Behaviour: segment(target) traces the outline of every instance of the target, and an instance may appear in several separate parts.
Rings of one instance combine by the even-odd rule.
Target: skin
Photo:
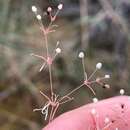
[[[130,97],[126,96],[118,96],[120,97],[115,97],[108,99],[100,101],[96,103],[89,104],[78,108],[63,114],[50,123],[44,128],[41,130],[130,130]],[[109,127],[104,127],[107,126]]]

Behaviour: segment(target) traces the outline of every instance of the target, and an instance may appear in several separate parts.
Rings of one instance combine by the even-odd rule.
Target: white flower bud
[[[93,98],[93,102],[96,103],[98,102],[98,99],[97,98]]]
[[[105,75],[105,78],[108,78],[106,79],[110,78],[110,75]]]
[[[101,69],[102,67],[102,62],[101,64],[100,62],[96,64],[96,69]]]
[[[37,15],[36,17],[39,21],[40,20],[42,19],[41,15]]]
[[[78,56],[80,57],[78,58],[84,58],[84,53],[82,52],[80,52]]]
[[[123,95],[124,95],[125,91],[124,89],[120,89],[120,94]]]
[[[51,6],[50,8],[49,6],[47,9],[48,12],[51,12],[52,10]]]
[[[106,87],[104,88],[110,89],[110,85],[108,84],[103,85]]]
[[[63,8],[63,4],[59,4],[58,7],[59,11],[60,10]]]
[[[56,48],[56,53],[61,53],[61,49],[60,48]]]
[[[32,12],[37,12],[37,10],[36,6],[32,6]]]

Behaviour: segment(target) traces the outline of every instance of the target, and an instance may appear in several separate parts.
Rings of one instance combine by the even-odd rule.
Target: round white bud
[[[50,8],[49,6],[47,9],[48,12],[51,12],[52,10],[51,6]]]
[[[105,78],[108,78],[106,79],[110,78],[110,75],[105,75]]]
[[[106,87],[104,88],[110,89],[110,85],[108,84],[103,85]]]
[[[32,8],[32,12],[37,12],[37,10],[36,6],[33,5]]]
[[[56,48],[56,53],[61,53],[61,49],[60,48]]]
[[[101,69],[102,67],[102,62],[101,64],[100,62],[96,64],[96,69]]]
[[[41,15],[38,14],[36,17],[39,21],[40,20],[42,19]]]
[[[78,56],[80,57],[78,58],[84,58],[84,53],[82,52],[80,52]]]
[[[97,98],[93,98],[93,102],[96,103],[98,102],[98,99]]]
[[[60,10],[63,8],[63,4],[59,4],[58,7],[59,11]]]
[[[120,89],[120,94],[123,95],[124,95],[125,91],[124,89]]]

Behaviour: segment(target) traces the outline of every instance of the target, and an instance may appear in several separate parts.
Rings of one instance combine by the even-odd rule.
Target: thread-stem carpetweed
[[[57,26],[54,26],[53,23],[55,20],[60,10],[62,9],[63,5],[61,4],[58,5],[58,10],[56,12],[54,16],[53,17],[51,13],[52,9],[51,7],[48,7],[47,12],[48,10],[50,18],[50,22],[48,26],[49,27],[44,27],[43,22],[42,24],[42,19],[41,14],[40,16],[37,12],[37,8],[34,6],[32,6],[32,11],[35,13],[36,17],[38,20],[40,27],[41,31],[42,30],[44,38],[46,49],[46,54],[45,58],[44,55],[39,55],[32,53],[31,55],[44,61],[43,62],[43,63],[39,71],[41,72],[47,64],[49,71],[49,76],[50,84],[51,92],[50,90],[51,97],[47,96],[47,95],[40,91],[41,94],[48,100],[42,108],[38,109],[34,109],[34,111],[39,111],[39,109],[44,116],[45,114],[45,120],[47,119],[48,115],[49,113],[49,117],[49,122],[53,119],[57,110],[59,106],[60,105],[72,100],[72,98],[66,96],[65,100],[62,101],[61,99],[59,102],[59,96],[55,94],[53,89],[52,72],[52,64],[54,60],[57,55],[57,54],[61,53],[61,49],[57,46],[59,46],[59,42],[57,42],[56,48],[54,52],[56,53],[51,56],[49,52],[48,43],[48,34],[55,31],[56,30],[52,30],[52,29]],[[49,106],[50,108],[51,106],[50,115],[49,112]]]
[[[56,11],[55,15],[52,15],[52,13],[53,9],[50,7],[47,8],[47,12],[49,12],[45,14],[47,15],[49,13],[50,22],[47,27],[44,26],[42,21],[43,19],[40,14],[37,13],[37,8],[34,6],[32,6],[32,10],[35,14],[40,26],[40,28],[43,34],[45,43],[46,51],[46,55],[45,57],[43,52],[43,55],[40,55],[32,53],[31,56],[33,56],[37,58],[42,60],[43,63],[42,64],[39,70],[40,73],[47,65],[49,73],[50,92],[50,97],[45,94],[44,93],[40,91],[41,95],[47,100],[45,104],[42,108],[36,109],[33,110],[36,111],[41,111],[41,113],[45,116],[45,120],[49,119],[49,122],[53,120],[56,113],[60,105],[61,105],[68,102],[73,100],[74,98],[70,96],[73,94],[77,91],[84,86],[87,86],[95,96],[96,94],[92,87],[92,84],[96,83],[102,86],[102,87],[107,85],[101,80],[108,79],[109,77],[109,75],[96,79],[91,81],[92,78],[95,73],[102,67],[102,63],[97,63],[96,67],[93,73],[88,77],[87,73],[85,69],[84,53],[82,52],[79,53],[79,58],[81,58],[82,62],[84,78],[83,82],[77,87],[71,91],[67,94],[61,97],[54,92],[53,87],[52,70],[52,68],[53,62],[58,54],[61,53],[61,50],[59,46],[59,40],[57,43],[53,53],[51,54],[50,55],[48,44],[48,37],[49,33],[55,32],[54,27],[56,27],[58,26],[53,24],[56,19],[59,12],[63,7],[63,5],[61,4],[59,4]],[[107,86],[106,88],[108,88]]]

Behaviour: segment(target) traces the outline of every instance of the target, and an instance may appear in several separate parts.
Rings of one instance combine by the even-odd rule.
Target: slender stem
[[[49,97],[46,95],[41,91],[40,90],[40,94],[44,96],[48,101],[50,101]]]
[[[47,58],[49,56],[48,43],[48,41],[47,34],[44,34],[45,42],[46,48],[46,52]]]
[[[45,37],[46,50],[47,50],[47,58],[49,56],[49,51],[48,51],[48,39],[47,38],[46,30],[44,29],[44,31],[45,33],[44,33],[44,37]],[[49,24],[47,29],[48,32],[53,22],[51,19],[51,22]],[[56,18],[57,15],[58,15],[59,12],[59,10],[56,13],[54,17]],[[42,24],[42,25],[44,25]],[[44,26],[43,26],[44,27]]]
[[[42,56],[32,53],[31,56],[33,56],[41,59],[45,61],[46,63],[46,59]]]
[[[84,58],[82,58],[82,63],[84,75],[84,79],[86,80],[87,76],[85,69],[85,67]]]
[[[102,77],[101,76],[100,80],[104,80],[108,78]]]
[[[44,108],[40,108],[38,109],[34,109],[33,112],[40,111]]]
[[[48,112],[49,106],[48,106],[45,111],[45,120],[47,120],[48,114]]]
[[[89,81],[90,84],[97,83],[97,81],[95,80],[91,81]],[[108,78],[102,77],[101,76],[100,81],[102,80],[106,80]]]
[[[49,30],[54,21],[53,20],[54,17],[55,19],[59,12],[58,10],[54,16],[51,15],[51,12],[50,14],[50,18],[51,22],[49,23],[47,31],[48,30]]]
[[[84,84],[85,83],[82,84],[74,89],[70,92],[64,96],[59,100],[59,102],[63,100],[65,98],[72,94],[81,88]]]
[[[52,121],[54,117],[59,106],[59,104],[57,104],[55,109],[54,109],[51,119]]]
[[[51,26],[53,22],[52,19],[47,28],[48,32],[49,31]]]
[[[49,65],[49,73],[50,81],[51,91],[52,101],[53,99],[53,93],[54,95],[53,90],[52,78],[52,74],[51,65]]]
[[[44,68],[46,66],[46,62],[45,64],[44,62],[39,70],[40,73]]]
[[[90,85],[86,85],[92,92],[95,96],[96,94],[95,92]]]
[[[99,82],[96,83],[101,86],[101,87],[105,85],[105,83]]]
[[[53,57],[53,62],[58,54],[56,52]]]
[[[54,107],[52,105],[50,114],[49,118],[49,122],[51,122],[53,113]]]
[[[59,95],[55,95],[55,97],[54,102],[59,101],[57,100],[59,96]]]
[[[39,26],[40,24],[42,31],[43,29],[44,39],[45,37],[46,50],[46,54],[48,58],[48,41],[47,37],[46,30],[42,22],[42,20],[37,20],[39,21]],[[44,49],[44,46],[43,47]]]
[[[81,88],[84,84],[81,84],[80,86],[76,88],[66,95],[67,96],[71,95],[73,93]]]
[[[98,82],[95,80],[93,81],[88,82],[91,84],[96,83]]]
[[[55,14],[52,18],[53,19],[55,19],[57,16],[59,12],[59,10],[57,10]]]
[[[64,104],[73,100],[73,98],[69,99],[68,99],[62,102],[59,102],[60,105]]]
[[[88,80],[90,80],[97,71],[97,69],[95,69],[95,71],[89,76]]]
[[[44,28],[43,24],[42,24],[44,31],[44,35],[46,48],[46,53],[47,59],[49,57],[49,53],[48,44],[48,39],[46,31]],[[52,101],[53,99],[53,89],[52,82],[52,78],[51,65],[49,65],[49,73],[50,81],[51,91]]]

